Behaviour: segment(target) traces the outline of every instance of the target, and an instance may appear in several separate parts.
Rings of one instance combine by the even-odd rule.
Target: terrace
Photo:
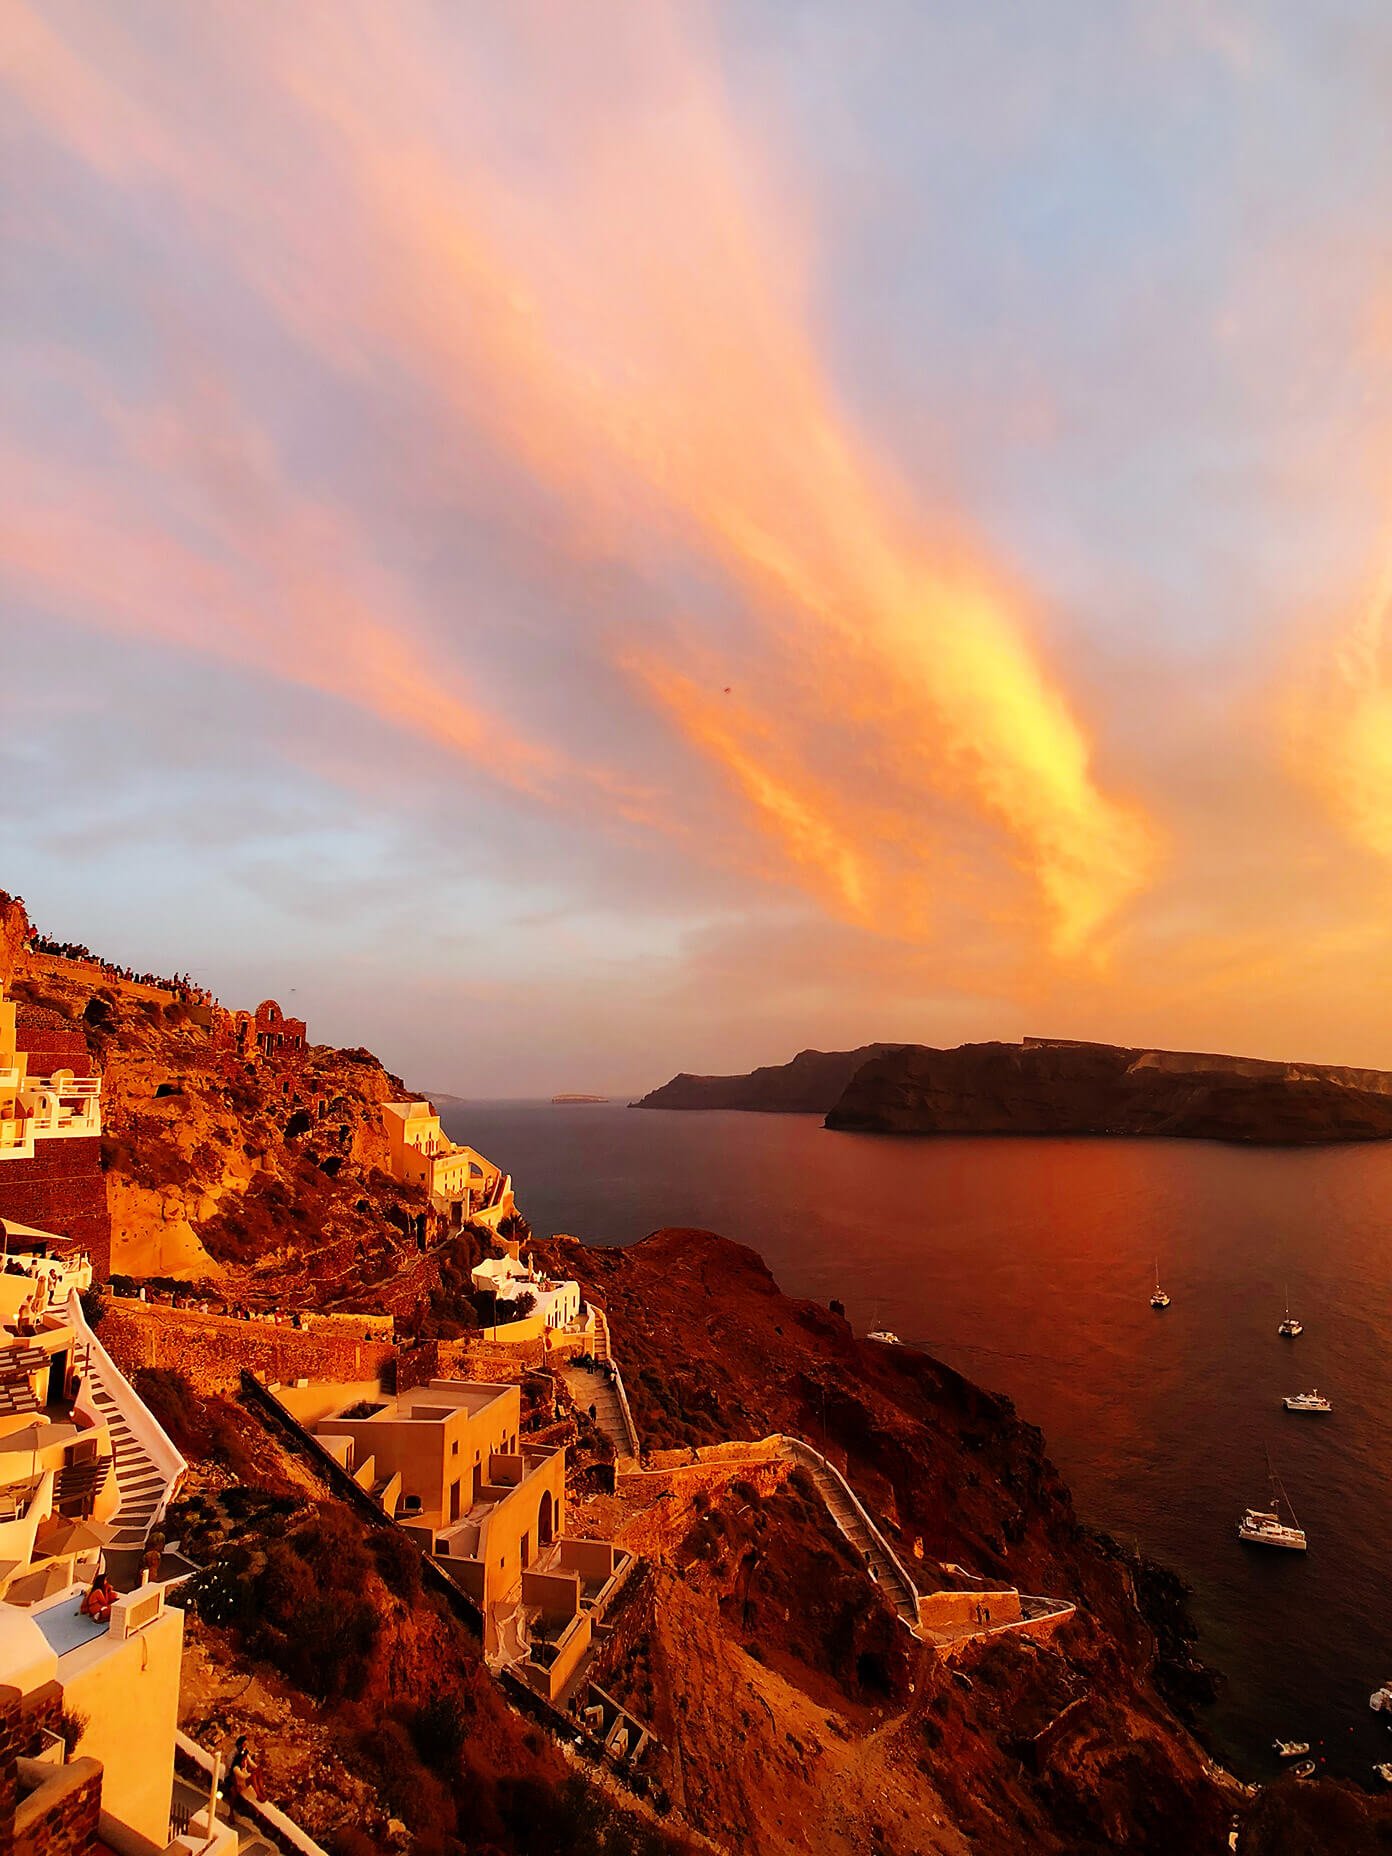
[[[104,1623],[81,1615],[82,1584],[74,1584],[29,1606],[0,1603],[0,1683],[17,1694],[21,1710],[46,1709],[30,1719],[52,1722],[55,1701],[64,1712],[87,1717],[81,1745],[83,1760],[99,1777],[104,1839],[115,1848],[140,1847],[164,1850],[169,1842],[174,1730],[177,1718],[183,1629],[182,1612],[166,1606],[164,1587],[147,1586],[119,1597]],[[58,1800],[44,1791],[51,1781],[43,1774],[28,1789],[30,1815],[48,1811]],[[129,1836],[106,1835],[107,1820]],[[43,1738],[31,1729],[31,1741]]]

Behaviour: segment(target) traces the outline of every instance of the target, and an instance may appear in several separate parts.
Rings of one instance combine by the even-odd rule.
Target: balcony
[[[30,1117],[24,1116],[0,1119],[0,1156],[11,1158],[31,1158],[33,1154],[33,1131]]]

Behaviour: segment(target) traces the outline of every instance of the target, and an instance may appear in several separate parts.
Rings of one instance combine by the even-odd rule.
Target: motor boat
[[[1278,1739],[1273,1742],[1273,1751],[1282,1759],[1298,1758],[1309,1754],[1310,1744],[1306,1742],[1294,1741],[1283,1741]]]
[[[1372,1693],[1369,1699],[1369,1706],[1374,1711],[1384,1711],[1392,1713],[1392,1681],[1389,1681]]]
[[[903,1344],[898,1336],[891,1330],[877,1329],[868,1333],[866,1339],[884,1344],[898,1346]]]
[[[1291,1769],[1294,1777],[1299,1780],[1305,1780],[1314,1776],[1316,1771],[1316,1762],[1312,1759],[1306,1759],[1301,1762]]]
[[[1384,1762],[1373,1765],[1373,1773],[1388,1784],[1392,1784],[1392,1762]]]
[[[1285,1311],[1284,1316],[1278,1327],[1278,1333],[1284,1337],[1293,1338],[1299,1335],[1303,1330],[1303,1324],[1291,1314],[1289,1306],[1289,1294],[1287,1288]]]
[[[1288,1497],[1271,1467],[1268,1453],[1268,1475],[1271,1486],[1273,1507],[1269,1510],[1246,1509],[1237,1529],[1239,1539],[1245,1543],[1304,1552],[1307,1548],[1306,1535],[1297,1522]],[[1290,1515],[1289,1523],[1282,1518],[1282,1508]]]
[[[1170,1304],[1171,1299],[1161,1286],[1157,1259],[1156,1264],[1156,1274],[1154,1291],[1150,1299],[1150,1304],[1153,1309],[1160,1310],[1167,1308]]]
[[[1320,1395],[1315,1388],[1309,1392],[1286,1396],[1282,1401],[1285,1408],[1290,1411],[1305,1413],[1332,1413],[1332,1403],[1328,1398]]]

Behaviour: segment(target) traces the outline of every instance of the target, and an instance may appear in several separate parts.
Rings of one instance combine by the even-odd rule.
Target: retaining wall
[[[201,1394],[236,1395],[244,1367],[264,1383],[288,1383],[300,1378],[352,1381],[376,1379],[397,1353],[393,1343],[313,1328],[308,1331],[113,1298],[99,1330],[102,1341],[122,1370],[128,1373],[144,1365],[181,1371]]]

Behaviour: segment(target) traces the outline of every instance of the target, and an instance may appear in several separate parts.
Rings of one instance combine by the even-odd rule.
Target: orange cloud
[[[754,163],[704,58],[663,8],[622,14],[623,53],[642,74],[622,117],[578,97],[536,129],[547,185],[540,190],[499,157],[488,74],[457,44],[446,74],[392,12],[361,8],[347,31],[339,8],[244,17],[226,43],[228,81],[245,85],[262,119],[331,174],[342,219],[327,225],[308,195],[297,213],[293,172],[272,199],[181,108],[179,142],[161,121],[156,90],[137,107],[22,10],[16,78],[33,111],[95,167],[174,191],[196,221],[232,235],[240,268],[318,352],[358,367],[374,352],[414,371],[463,432],[483,431],[557,498],[573,549],[603,555],[687,549],[735,589],[743,621],[718,682],[740,681],[741,703],[727,710],[699,695],[681,633],[613,644],[619,662],[642,658],[645,686],[688,747],[726,777],[785,874],[851,917],[917,933],[929,916],[945,834],[971,834],[1007,914],[1017,871],[1042,901],[1056,953],[1086,949],[1152,877],[1158,836],[1138,810],[1104,789],[1087,730],[1030,635],[1025,610],[976,544],[908,503],[855,433],[813,336],[809,256],[785,213],[757,194]],[[446,664],[413,670],[409,605],[332,516],[272,482],[267,494],[283,506],[271,530],[228,538],[274,590],[263,619],[234,585],[205,590],[221,621],[177,620],[183,640],[345,697],[472,758],[506,763],[525,790],[554,788],[563,756],[547,746],[499,739],[496,720]],[[538,82],[555,86],[588,26],[573,9],[542,7],[520,15]],[[72,578],[58,510],[29,514],[20,545],[33,574]],[[84,584],[81,597],[112,623],[153,633],[171,622],[152,605]],[[685,808],[681,793],[655,808],[623,776],[595,772],[623,816],[671,827]],[[218,575],[159,537],[148,544],[185,583]],[[158,84],[158,72],[136,59],[141,84]]]
[[[883,805],[854,805],[888,767],[900,791],[901,841],[911,837],[913,813],[955,804],[985,823],[1043,895],[1059,952],[1077,951],[1150,879],[1157,837],[1138,811],[1101,789],[1086,731],[1028,637],[1022,614],[968,545],[911,518],[854,435],[812,341],[805,307],[807,261],[776,218],[753,202],[750,162],[705,71],[660,26],[643,42],[645,86],[661,98],[659,134],[576,125],[565,141],[568,183],[563,212],[505,191],[491,199],[479,167],[451,165],[426,138],[389,129],[342,60],[296,57],[281,66],[282,81],[331,130],[383,263],[374,308],[398,349],[420,355],[464,419],[485,420],[529,470],[567,498],[576,543],[604,550],[632,511],[713,559],[739,590],[747,623],[738,665],[758,664],[763,697],[745,696],[746,727],[685,696],[665,706],[694,748],[723,767],[793,868],[863,908],[880,846],[864,828]],[[857,722],[862,740],[814,781],[801,772],[831,720]],[[397,97],[428,121],[433,84],[425,72],[398,73]],[[932,831],[923,831],[919,889],[932,887]],[[670,698],[681,677],[671,660],[650,685]]]
[[[1384,859],[1392,860],[1392,555],[1363,613],[1324,654],[1324,663],[1306,677],[1294,706],[1294,757],[1297,771],[1322,794],[1338,823],[1352,840]]]

